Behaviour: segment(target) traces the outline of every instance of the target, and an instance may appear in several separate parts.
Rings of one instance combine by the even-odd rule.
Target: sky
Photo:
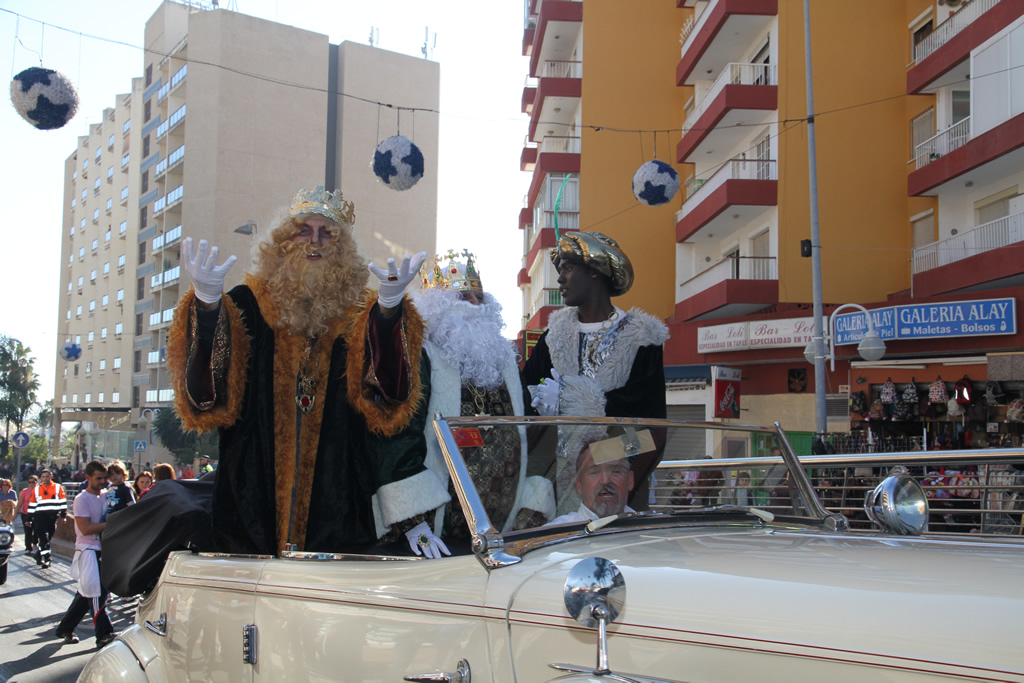
[[[522,239],[517,220],[531,177],[518,169],[528,118],[521,113],[521,94],[529,63],[522,55],[523,9],[522,0],[375,0],[371,2],[346,0],[220,0],[221,7],[328,35],[332,44],[347,40],[368,44],[371,27],[377,28],[377,47],[422,58],[425,30],[429,28],[430,58],[441,64],[438,251],[470,249],[475,255],[485,286],[504,305],[507,337],[514,337],[520,326],[522,303],[515,277],[521,267]],[[80,98],[79,112],[63,129],[41,132],[19,117],[9,100],[0,110],[0,137],[3,161],[0,165],[0,334],[16,338],[31,348],[40,382],[39,403],[53,397],[58,360],[58,317],[64,162],[76,149],[77,139],[115,103],[115,95],[129,91],[132,77],[142,76],[144,23],[160,4],[155,0],[0,0],[0,70],[10,79],[24,69],[40,65],[62,72],[76,85]],[[476,171],[483,154],[493,165],[483,180]]]

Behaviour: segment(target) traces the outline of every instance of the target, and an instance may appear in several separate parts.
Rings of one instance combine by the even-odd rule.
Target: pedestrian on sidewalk
[[[107,511],[107,469],[100,461],[92,461],[85,468],[87,486],[76,497],[73,503],[76,539],[75,552],[71,568],[71,577],[77,580],[77,593],[58,627],[55,636],[67,644],[76,644],[79,640],[74,630],[88,611],[93,615],[97,648],[102,648],[117,638],[105,608],[108,594],[101,584],[101,534],[104,528]]]
[[[39,479],[33,475],[28,478],[27,484],[19,493],[19,512],[21,515],[25,538],[25,554],[32,554],[35,544],[35,539],[33,527],[33,516],[29,511],[30,498]]]
[[[52,472],[48,469],[43,469],[39,476],[39,482],[32,490],[32,494],[29,501],[29,512],[34,515],[33,521],[35,537],[39,547],[39,553],[37,557],[37,564],[42,568],[49,568],[51,563],[50,541],[55,531],[57,519],[66,519],[67,515],[66,495],[62,485],[52,480]]]

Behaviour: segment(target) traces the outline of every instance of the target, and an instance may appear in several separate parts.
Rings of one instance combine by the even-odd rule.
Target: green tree
[[[153,431],[162,445],[173,453],[178,463],[192,463],[197,456],[203,454],[215,455],[219,450],[219,436],[217,432],[213,431],[200,434],[194,431],[185,430],[176,412],[171,408],[166,408],[161,410],[154,419],[152,425]]]
[[[10,337],[0,336],[0,419],[4,420],[3,444],[3,455],[7,454],[7,438],[12,432],[12,423],[16,432],[21,430],[31,409],[36,403],[36,392],[40,386],[33,367],[34,360],[31,356],[31,349],[25,346],[19,341]]]

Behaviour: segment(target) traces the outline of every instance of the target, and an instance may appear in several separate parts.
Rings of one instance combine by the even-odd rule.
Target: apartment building
[[[1024,34],[1024,4],[1008,0],[881,0],[860,5],[810,0],[822,283],[826,320],[844,303],[865,306],[887,347],[883,360],[868,363],[857,356],[856,345],[868,326],[864,313],[845,308],[835,316],[835,369],[826,364],[829,430],[844,431],[862,426],[849,409],[849,393],[865,389],[870,396],[887,379],[924,388],[939,376],[951,383],[966,374],[982,390],[986,379],[998,380],[1012,392],[1024,391],[1024,337],[1017,322],[1016,301],[1024,292],[1024,136],[1024,56],[1018,46]],[[677,51],[672,65],[647,84],[645,96],[601,93],[638,118],[666,95],[665,77],[673,79],[679,100],[667,99],[678,131],[671,158],[685,183],[669,218],[638,208],[651,223],[630,225],[633,261],[661,275],[664,221],[673,223],[670,283],[657,280],[658,294],[671,296],[672,310],[664,314],[673,336],[665,347],[670,417],[710,419],[721,416],[715,401],[716,376],[734,381],[742,394],[741,422],[781,422],[791,431],[815,431],[814,367],[805,360],[804,349],[814,338],[811,259],[803,256],[801,242],[811,237],[803,0],[667,0],[649,4],[671,12],[672,37],[661,36],[662,25],[647,24],[646,42],[662,41]],[[602,2],[528,2],[523,54],[530,54],[536,92],[524,92],[524,109],[543,122],[586,99],[584,124],[645,128],[593,115],[587,85],[614,79],[640,45],[603,45],[597,63],[592,35],[632,36],[630,17],[601,15]],[[615,165],[629,150],[595,149],[602,132],[584,127],[579,159],[551,154],[544,168],[545,140],[530,123],[532,148],[524,149],[522,167],[534,171],[538,197],[547,197],[567,172],[579,183],[580,228],[598,230],[619,220],[605,195],[613,182],[626,186],[629,174]],[[571,92],[564,78],[546,87],[540,65],[556,59],[576,60],[572,52],[552,53],[550,33],[564,36],[574,25],[587,35],[586,79]],[[543,305],[558,305],[556,293],[538,296],[551,282],[528,253],[520,277],[528,330],[543,326]],[[538,250],[548,246],[532,193],[520,219],[521,228],[539,233]],[[660,311],[658,296],[644,290],[636,304]],[[572,119],[563,127],[550,135],[572,135]],[[606,184],[591,194],[597,176]]]
[[[414,138],[428,164],[421,182],[402,194],[378,184],[369,167],[380,129],[381,138],[394,134],[397,112],[371,103],[380,101],[408,107],[439,109],[439,64],[348,42],[332,45],[327,36],[225,10],[166,0],[147,22],[141,75],[89,131],[66,162],[62,258],[62,296],[58,313],[60,339],[81,343],[82,357],[73,362],[58,361],[54,406],[64,420],[83,420],[101,433],[93,440],[107,456],[133,457],[122,449],[150,439],[145,426],[157,410],[169,406],[174,397],[165,365],[165,338],[177,300],[191,285],[181,265],[183,239],[189,236],[219,245],[220,253],[240,256],[226,283],[229,288],[241,282],[256,238],[277,226],[298,189],[319,184],[340,188],[356,205],[356,239],[364,256],[376,260],[434,248],[436,239],[438,123],[436,115],[418,111]],[[131,438],[106,432],[131,432]]]

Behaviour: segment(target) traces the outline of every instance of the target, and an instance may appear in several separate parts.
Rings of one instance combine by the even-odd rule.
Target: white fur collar
[[[625,385],[631,372],[636,353],[640,347],[652,345],[662,346],[669,337],[669,331],[663,321],[635,307],[626,312],[630,319],[627,325],[620,331],[614,348],[598,370],[595,378],[606,393]],[[576,376],[580,374],[578,357],[580,325],[576,307],[566,307],[552,313],[549,319],[547,343],[554,368],[562,375]]]

